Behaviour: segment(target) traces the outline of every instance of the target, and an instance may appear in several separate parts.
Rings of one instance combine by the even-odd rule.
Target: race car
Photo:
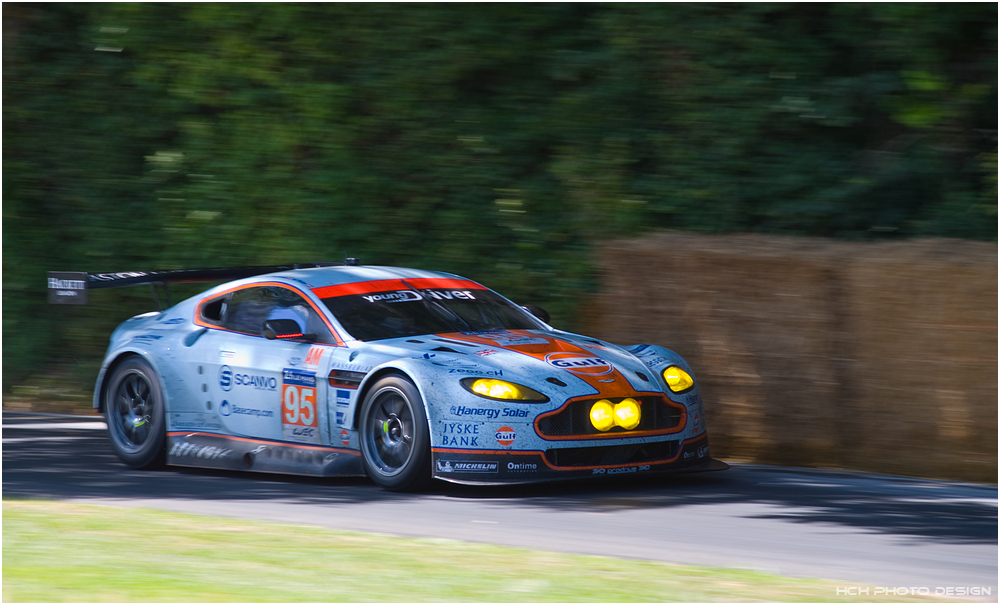
[[[111,445],[122,461],[133,468],[173,465],[321,476],[366,476],[388,490],[417,490],[433,479],[470,484],[500,484],[639,473],[721,470],[727,465],[711,458],[699,385],[690,366],[675,352],[652,344],[621,346],[552,328],[543,309],[516,304],[475,281],[447,273],[346,262],[198,270],[109,273],[49,273],[50,302],[84,304],[91,289],[147,284],[164,287],[176,281],[228,281],[168,308],[131,317],[114,331],[95,385],[93,407],[105,416]]]

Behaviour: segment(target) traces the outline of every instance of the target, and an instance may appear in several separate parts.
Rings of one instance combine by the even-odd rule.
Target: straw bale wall
[[[705,398],[713,455],[727,459],[997,483],[997,309],[997,245],[944,239],[881,243],[855,243],[751,235],[703,236],[668,232],[607,244],[601,252],[601,288],[587,312],[585,332],[619,344],[657,343],[681,353],[694,368]]]

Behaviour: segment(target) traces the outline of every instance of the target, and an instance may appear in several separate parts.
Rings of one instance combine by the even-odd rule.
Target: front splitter
[[[653,473],[688,473],[724,470],[729,467],[725,463],[712,459],[709,452],[707,436],[703,435],[682,442],[670,459],[630,461],[616,464],[596,464],[576,466],[554,466],[544,452],[538,451],[469,450],[437,449],[432,451],[432,474],[437,479],[454,483],[480,485],[530,483],[557,480],[591,478]]]

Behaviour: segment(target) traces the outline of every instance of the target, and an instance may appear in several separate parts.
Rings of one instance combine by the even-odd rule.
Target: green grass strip
[[[46,501],[3,500],[3,601],[10,602],[585,602],[837,601],[836,583],[783,577],[763,573],[541,552],[449,540],[413,539],[338,531],[318,527]]]

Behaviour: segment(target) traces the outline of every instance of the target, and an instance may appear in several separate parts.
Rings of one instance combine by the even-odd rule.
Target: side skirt
[[[229,436],[211,433],[183,431],[167,433],[167,463],[171,465],[324,477],[351,476],[365,476],[359,451],[349,449],[315,445],[309,445]]]

